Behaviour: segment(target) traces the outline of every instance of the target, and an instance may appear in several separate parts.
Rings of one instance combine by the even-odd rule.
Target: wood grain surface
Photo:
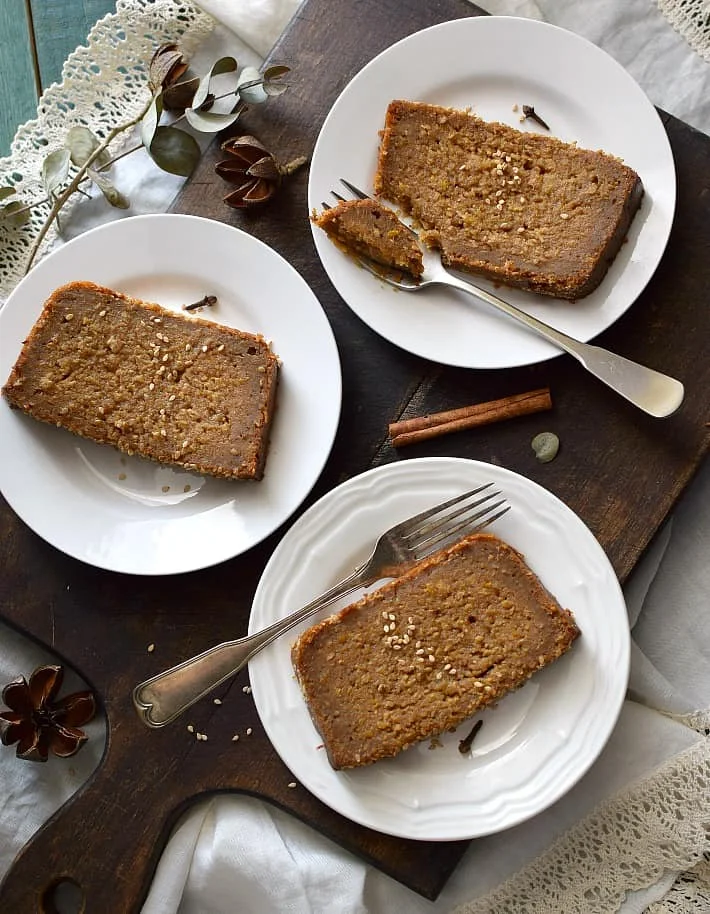
[[[332,456],[304,507],[341,481],[377,464],[424,455],[465,456],[500,464],[534,479],[568,503],[596,533],[621,580],[625,580],[699,465],[708,447],[707,409],[710,369],[706,353],[710,316],[705,300],[710,281],[710,185],[710,139],[672,118],[664,117],[677,163],[679,186],[677,217],[666,255],[643,297],[599,339],[602,345],[676,376],[686,384],[686,400],[677,415],[661,422],[645,416],[590,378],[568,357],[508,372],[447,369],[405,353],[375,335],[356,318],[333,289],[316,256],[308,222],[305,169],[290,179],[270,206],[256,213],[238,213],[222,205],[223,184],[213,171],[219,149],[209,150],[173,210],[218,219],[253,232],[291,262],[315,291],[334,329],[343,365],[343,411]],[[114,574],[89,567],[59,553],[36,536],[3,504],[0,510],[0,536],[6,565],[0,585],[0,615],[51,648],[85,675],[102,700],[109,726],[104,760],[91,780],[26,845],[0,888],[0,910],[18,913],[52,909],[40,900],[55,880],[69,877],[83,887],[87,912],[137,912],[170,828],[189,803],[214,791],[242,791],[277,804],[428,898],[436,897],[468,843],[427,843],[390,838],[346,821],[301,788],[288,789],[291,778],[262,731],[250,696],[244,694],[245,673],[220,688],[221,706],[204,699],[179,723],[160,731],[145,730],[132,709],[129,695],[134,684],[218,642],[246,632],[250,603],[263,566],[288,524],[245,555],[203,572],[159,579]],[[464,0],[360,0],[307,0],[270,57],[292,66],[290,91],[242,119],[241,132],[255,133],[283,159],[310,152],[327,111],[348,80],[380,50],[421,27],[476,12]],[[387,442],[387,424],[396,419],[547,386],[552,390],[554,411],[461,433],[394,452]],[[563,445],[556,460],[544,466],[536,462],[528,442],[542,427],[557,432]],[[184,725],[189,722],[210,737],[198,743]]]
[[[18,126],[35,115],[39,96],[44,89],[52,83],[60,80],[63,63],[70,52],[85,41],[90,29],[99,18],[115,10],[115,0],[1,0],[0,5],[0,141],[0,157],[8,154],[11,141]]]
[[[38,95],[30,39],[31,31],[28,22],[24,0],[4,0],[0,5],[0,98],[2,102],[0,109],[0,157],[9,154],[11,140],[19,124],[31,117],[36,109]]]
[[[88,33],[97,21],[108,13],[115,12],[116,0],[26,0],[31,14],[31,20],[39,77],[39,84],[42,89],[61,79],[62,67],[68,55],[79,45],[85,45]]]

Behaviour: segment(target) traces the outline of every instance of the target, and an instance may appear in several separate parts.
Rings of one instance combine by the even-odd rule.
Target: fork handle
[[[139,684],[133,691],[133,703],[141,720],[150,728],[160,728],[170,723],[196,702],[243,668],[254,655],[282,634],[336,600],[360,587],[373,582],[374,578],[368,574],[369,562],[365,562],[344,579],[306,605],[258,632],[242,638],[217,645]]]
[[[436,281],[449,285],[486,302],[529,328],[575,358],[594,376],[632,403],[647,413],[657,418],[663,418],[675,412],[681,405],[684,394],[684,386],[679,381],[600,347],[581,342],[553,328],[502,299],[447,272],[445,279],[438,277]]]

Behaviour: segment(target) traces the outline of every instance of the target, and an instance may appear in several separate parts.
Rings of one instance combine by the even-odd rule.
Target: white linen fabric
[[[710,746],[705,730],[710,724],[710,626],[706,625],[710,572],[706,559],[710,537],[710,466],[706,465],[689,487],[671,522],[656,540],[625,589],[633,640],[630,694],[607,748],[582,781],[549,810],[512,830],[473,843],[437,901],[429,903],[287,815],[255,799],[224,795],[193,807],[176,826],[158,868],[142,914],[316,914],[335,911],[345,914],[388,914],[393,911],[469,914],[603,913],[620,910],[625,914],[708,911],[710,876],[702,855],[710,850]],[[611,53],[638,81],[654,103],[710,134],[710,68],[704,59],[702,42],[671,28],[671,6],[702,6],[647,0],[572,0],[563,4],[548,0],[480,0],[489,13],[538,17],[581,34]],[[12,748],[0,752],[0,778],[5,792],[0,813],[0,877],[32,833],[87,778],[101,758],[104,722],[89,724],[90,742],[70,762],[54,759],[44,766],[16,762]],[[210,23],[191,3],[174,0],[118,0],[119,14],[151,15],[161,8],[160,29],[171,29],[165,8],[180,8],[196,31],[184,41],[203,41],[197,53],[206,60],[231,52],[245,64],[259,61],[297,8],[297,0],[203,0],[199,5],[219,22],[207,39]],[[118,162],[117,182],[134,202],[133,212],[165,210],[181,181],[160,174],[138,153]],[[3,683],[53,658],[51,654],[0,624],[0,679]],[[70,237],[116,215],[99,202],[83,201],[72,213],[65,228]],[[114,22],[105,20],[90,45],[91,54],[105,61]],[[45,128],[41,111],[39,122],[17,133],[25,137]],[[14,160],[0,160],[0,181]],[[126,88],[114,83],[107,91],[120,97]],[[54,100],[71,87],[55,87]]]

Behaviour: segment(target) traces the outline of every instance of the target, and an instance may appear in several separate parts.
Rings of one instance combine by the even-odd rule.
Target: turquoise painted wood
[[[11,140],[18,125],[33,116],[36,110],[37,94],[30,38],[30,33],[24,0],[0,0],[0,157],[8,154]]]
[[[95,22],[109,12],[115,11],[115,0],[31,0],[31,4],[40,79],[43,88],[60,79],[63,63],[67,56],[77,45],[85,43],[88,33]]]
[[[34,116],[39,95],[43,88],[60,79],[62,66],[67,56],[77,45],[85,43],[88,33],[95,22],[107,13],[115,10],[115,0],[0,0],[0,157],[8,154],[11,140],[18,125]]]

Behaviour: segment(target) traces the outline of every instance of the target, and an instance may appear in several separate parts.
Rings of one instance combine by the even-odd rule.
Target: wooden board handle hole
[[[62,877],[55,880],[43,890],[40,900],[40,911],[44,914],[84,914],[86,907],[86,896],[82,887],[71,877]]]

